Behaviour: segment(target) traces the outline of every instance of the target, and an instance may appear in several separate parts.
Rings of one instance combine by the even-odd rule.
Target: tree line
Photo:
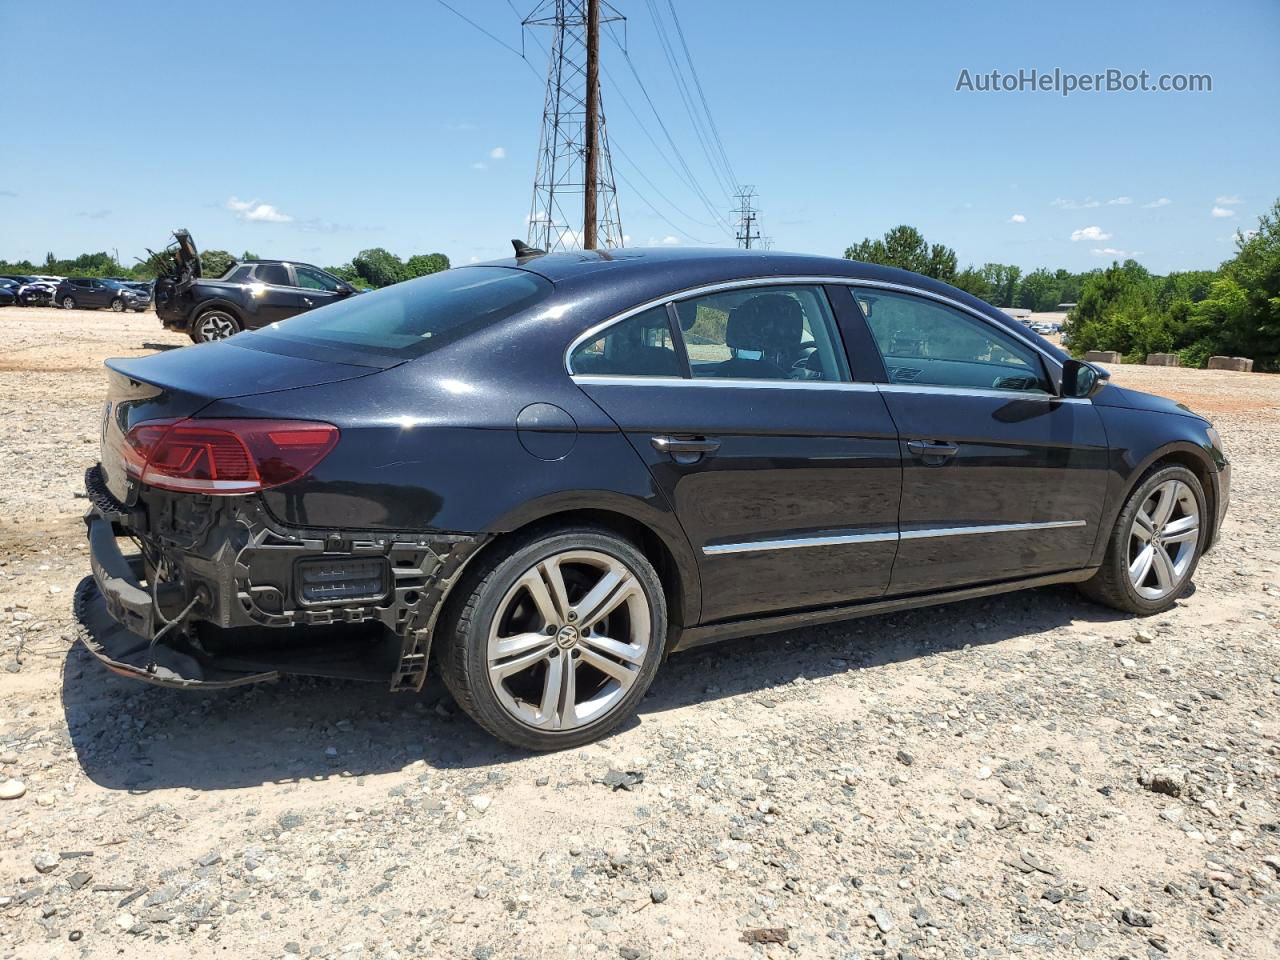
[[[0,274],[125,278],[145,282],[155,278],[169,260],[162,254],[154,254],[129,266],[119,263],[112,253],[102,251],[94,253],[85,253],[70,259],[59,258],[51,251],[42,263],[36,264],[29,260],[11,261],[0,260]],[[377,247],[361,251],[347,263],[323,268],[328,272],[360,289],[374,289],[450,268],[449,258],[443,253],[417,254],[404,260],[383,248]],[[238,257],[225,250],[209,249],[200,253],[203,276],[210,278],[221,277],[236,261],[260,259],[255,253],[246,250]]]
[[[880,239],[868,238],[846,249],[845,258],[903,268],[947,282],[998,307],[1018,307],[1047,312],[1062,303],[1073,303],[1064,326],[1065,339],[1074,355],[1093,349],[1119,351],[1129,362],[1142,362],[1148,353],[1178,353],[1183,366],[1201,367],[1214,355],[1253,357],[1256,369],[1280,370],[1280,199],[1259,220],[1258,230],[1237,233],[1235,254],[1216,269],[1155,275],[1132,259],[1082,273],[1040,268],[1024,275],[1018,266],[990,263],[959,270],[955,251],[942,244],[928,244],[917,229],[905,225],[893,228]]]

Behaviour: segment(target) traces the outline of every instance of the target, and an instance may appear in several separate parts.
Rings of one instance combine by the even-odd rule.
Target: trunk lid
[[[334,383],[378,373],[380,368],[275,354],[235,346],[233,341],[222,341],[136,358],[107,359],[108,392],[101,423],[101,467],[108,490],[119,501],[131,506],[137,500],[136,484],[126,469],[125,438],[131,428],[146,420],[188,418],[215,401]]]

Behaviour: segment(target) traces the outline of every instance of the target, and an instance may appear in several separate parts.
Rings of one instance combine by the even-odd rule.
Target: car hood
[[[1124,387],[1108,384],[1092,399],[1095,405],[1166,413],[1197,418],[1203,420],[1207,419],[1186,406],[1164,397]]]

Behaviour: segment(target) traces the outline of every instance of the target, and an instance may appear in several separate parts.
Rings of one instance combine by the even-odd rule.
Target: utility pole
[[[601,26],[625,19],[605,0],[541,0],[522,25],[552,27],[555,35],[551,46],[538,161],[529,220],[528,245],[550,252],[557,250],[610,248],[623,246],[621,224],[599,80],[599,43]],[[580,193],[582,206],[576,204]]]
[[[738,192],[734,195],[738,202],[738,207],[730,212],[737,215],[736,240],[740,248],[751,249],[754,241],[758,241],[762,238],[758,228],[759,211],[754,208],[754,201],[756,194],[754,186],[747,185],[738,187]]]
[[[587,0],[587,24],[586,75],[587,97],[585,129],[585,153],[583,250],[595,250],[597,243],[597,132],[599,104],[599,0]]]

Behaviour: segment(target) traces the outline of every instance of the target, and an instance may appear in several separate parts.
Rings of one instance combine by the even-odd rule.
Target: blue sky
[[[737,178],[757,186],[764,227],[776,248],[839,255],[849,243],[904,222],[955,248],[961,261],[1086,269],[1130,253],[1156,271],[1213,267],[1231,254],[1234,229],[1249,228],[1280,194],[1280,2],[1204,3],[864,2],[675,0],[707,96]],[[435,2],[47,3],[36,17],[18,0],[0,0],[9,35],[0,66],[11,126],[0,140],[0,259],[117,248],[125,261],[165,242],[173,227],[189,226],[200,245],[332,264],[374,245],[402,255],[440,250],[459,263],[507,254],[509,237],[524,236],[536,158],[546,62],[531,40],[526,45],[535,70]],[[712,219],[650,141],[662,136],[617,48],[606,42],[604,102],[619,171],[640,193],[620,183],[622,225],[632,244],[730,240],[704,224]],[[959,74],[1056,68],[1081,74],[1105,70],[1211,74],[1211,93],[956,93]],[[626,16],[630,55],[697,179],[728,210],[685,113],[644,0],[615,0]],[[516,48],[522,43],[517,17],[506,0],[452,0],[453,5]],[[512,0],[524,13],[536,0]]]

